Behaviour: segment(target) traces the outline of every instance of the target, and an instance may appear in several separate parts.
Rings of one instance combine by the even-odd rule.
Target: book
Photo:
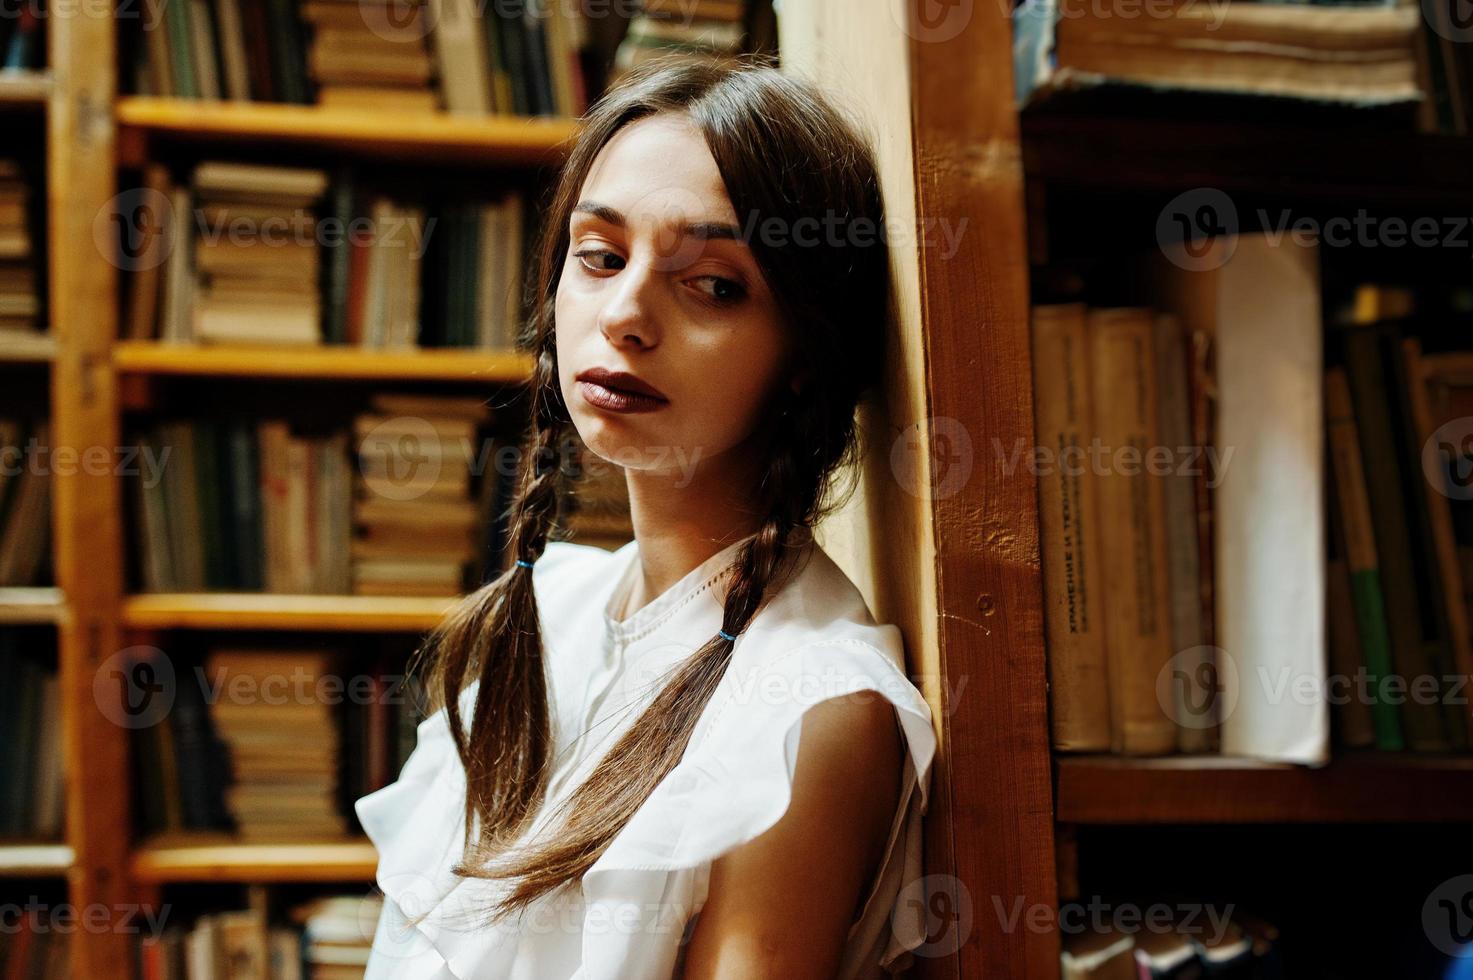
[[[1429,562],[1418,559],[1412,498],[1422,491],[1406,481],[1396,404],[1399,337],[1394,327],[1361,323],[1342,332],[1346,371],[1356,420],[1383,589],[1392,656],[1390,677],[1399,690],[1392,694],[1402,702],[1400,715],[1407,747],[1419,751],[1443,751],[1451,747],[1438,702],[1406,695],[1419,678],[1440,678],[1438,648],[1445,640],[1438,627],[1438,615],[1432,608],[1442,597],[1430,575]],[[1375,461],[1394,461],[1388,466]]]
[[[1400,709],[1395,701],[1383,695],[1385,680],[1393,675],[1392,646],[1385,604],[1380,563],[1362,452],[1348,377],[1343,366],[1329,369],[1325,382],[1325,407],[1334,483],[1334,499],[1341,511],[1339,524],[1345,539],[1345,561],[1349,578],[1361,659],[1366,678],[1365,692],[1370,704],[1377,747],[1393,752],[1404,748]]]
[[[1322,691],[1327,667],[1324,614],[1324,427],[1322,403],[1322,328],[1317,250],[1312,245],[1269,241],[1263,234],[1214,239],[1203,253],[1186,256],[1183,245],[1167,245],[1155,261],[1152,280],[1163,306],[1191,332],[1211,336],[1215,358],[1214,441],[1220,453],[1213,496],[1214,626],[1223,754],[1316,765],[1329,760],[1329,713]]]
[[[1146,88],[1283,97],[1357,105],[1415,103],[1423,96],[1418,81],[1418,37],[1421,24],[1415,5],[1232,4],[1212,7],[1183,0],[1174,0],[1156,16],[1127,18],[1076,0],[1028,0],[1013,10],[1015,73],[1019,102],[1038,101],[1057,91],[1116,83]]]
[[[258,0],[187,0],[176,5],[148,0],[146,24],[163,23],[160,30],[140,29],[130,45],[137,55],[129,59],[133,91],[156,96],[330,106],[360,112],[552,115],[574,117],[583,114],[591,100],[583,59],[591,41],[586,12],[577,3],[503,2],[485,6],[465,0],[398,3],[393,0]],[[30,16],[0,53],[10,67],[28,67],[38,57],[40,19]]]
[[[1040,530],[1043,560],[1052,738],[1055,748],[1064,751],[1107,751],[1111,743],[1110,699],[1106,671],[1105,619],[1095,475],[1086,462],[1085,445],[1094,431],[1085,307],[1079,304],[1034,307],[1033,314],[1034,407],[1038,446],[1050,456],[1051,464],[1039,479]]]
[[[1159,443],[1152,312],[1143,308],[1090,309],[1087,321],[1095,433],[1108,455],[1098,479],[1101,568],[1106,606],[1105,635],[1113,751],[1125,754],[1164,754],[1176,750],[1178,725],[1157,697],[1158,684],[1172,657],[1163,481],[1144,467],[1145,454]]]

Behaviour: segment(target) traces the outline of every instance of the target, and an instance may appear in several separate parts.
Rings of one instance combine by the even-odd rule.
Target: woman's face
[[[623,127],[598,154],[583,184],[569,221],[570,243],[554,303],[560,388],[581,438],[593,453],[617,465],[650,472],[686,471],[742,443],[752,433],[768,399],[788,380],[783,371],[788,351],[786,331],[705,142],[685,117],[662,113]],[[622,387],[629,379],[590,380],[600,370],[630,374],[663,397],[631,397]]]

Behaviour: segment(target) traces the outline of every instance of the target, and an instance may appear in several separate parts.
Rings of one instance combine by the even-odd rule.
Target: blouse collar
[[[632,588],[639,566],[638,541],[631,541],[615,552],[617,581],[603,611],[606,631],[611,640],[621,643],[631,642],[654,630],[680,608],[716,583],[730,568],[740,549],[755,536],[755,532],[730,544],[708,558],[647,604],[622,621],[614,618]]]

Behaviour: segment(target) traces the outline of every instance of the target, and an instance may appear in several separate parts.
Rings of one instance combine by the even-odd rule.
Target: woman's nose
[[[611,288],[605,293],[606,301],[599,312],[598,325],[610,344],[618,348],[629,346],[648,348],[658,343],[658,332],[653,306],[654,299],[653,292],[658,286],[658,273],[652,269],[647,261],[631,262],[611,280]]]

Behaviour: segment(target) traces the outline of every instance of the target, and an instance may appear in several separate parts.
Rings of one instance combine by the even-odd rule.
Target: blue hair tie
[[[718,630],[718,635],[730,642],[734,642],[737,637],[733,635],[729,634],[722,630]]]
[[[516,564],[522,567],[529,568],[529,569],[533,567],[533,563],[520,559],[516,559]]]

